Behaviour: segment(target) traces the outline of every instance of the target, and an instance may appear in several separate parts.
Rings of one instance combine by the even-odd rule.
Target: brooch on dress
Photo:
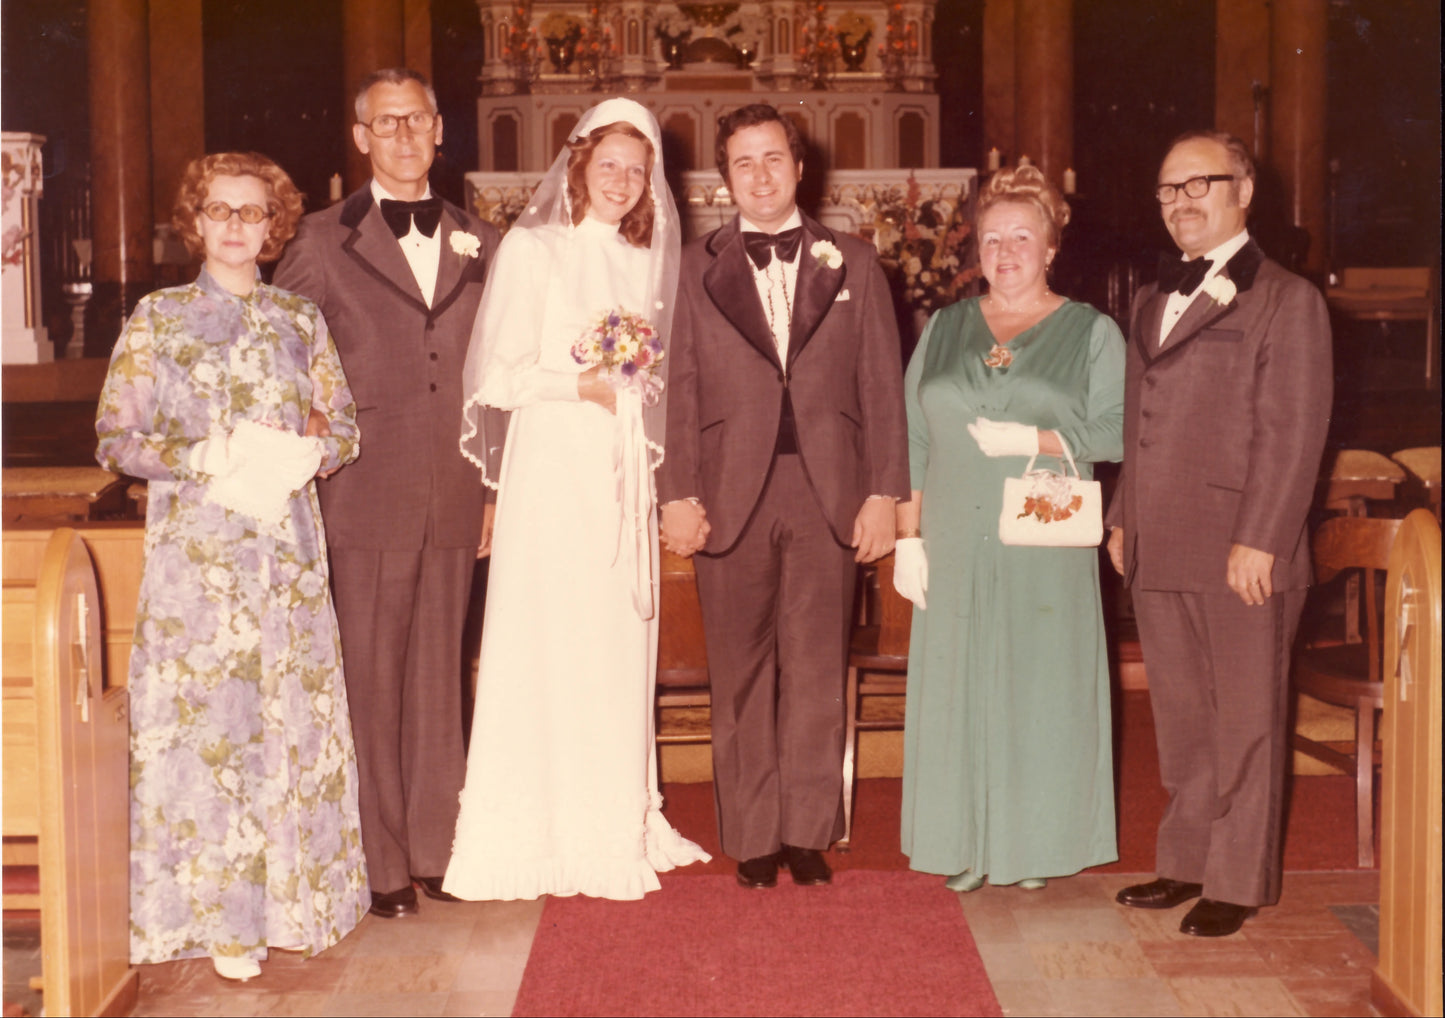
[[[996,342],[983,358],[986,367],[1005,369],[1011,365],[1013,358],[1012,351]]]

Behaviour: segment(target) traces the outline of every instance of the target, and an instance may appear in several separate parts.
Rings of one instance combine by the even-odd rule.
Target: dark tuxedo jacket
[[[792,434],[783,436],[784,444],[795,444],[813,492],[837,540],[848,544],[861,503],[871,494],[908,498],[909,484],[900,350],[890,293],[872,245],[853,237],[835,234],[805,215],[786,366],[780,361],[743,244],[738,219],[687,246],[683,253],[670,360],[666,456],[657,476],[660,502],[695,496],[702,500],[712,529],[703,551],[722,554],[736,542],[758,501],[789,415]],[[827,269],[810,250],[817,241],[832,243],[842,255],[842,266]]]
[[[357,406],[362,448],[358,460],[317,485],[331,547],[381,550],[476,547],[480,533],[483,490],[478,470],[459,452],[463,366],[488,266],[499,239],[496,229],[452,204],[444,202],[438,274],[432,306],[428,308],[402,250],[381,215],[368,184],[341,203],[304,217],[278,268],[274,283],[317,301],[329,325]],[[477,237],[480,249],[471,257],[455,252],[448,238],[459,231]]]
[[[1223,307],[1203,292],[1195,298],[1161,347],[1157,341],[1167,298],[1153,284],[1140,291],[1132,309],[1126,380],[1123,469],[1105,523],[1124,530],[1125,581],[1152,590],[1231,594],[1225,579],[1230,546],[1236,543],[1274,554],[1273,585],[1276,590],[1303,588],[1310,582],[1310,563],[1305,520],[1315,487],[1331,409],[1332,347],[1326,304],[1315,286],[1265,257],[1252,239],[1222,270],[1238,291]]]

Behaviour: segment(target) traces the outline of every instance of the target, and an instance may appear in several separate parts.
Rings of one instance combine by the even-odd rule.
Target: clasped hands
[[[189,451],[188,462],[192,470],[210,477],[207,490],[214,501],[226,508],[272,524],[279,523],[286,516],[288,499],[315,475],[322,459],[322,445],[319,439],[245,420],[238,423],[230,433],[218,433],[195,444]]]
[[[711,529],[706,517],[706,511],[697,499],[678,499],[664,504],[661,509],[660,536],[664,549],[683,557],[689,557],[704,546]]]

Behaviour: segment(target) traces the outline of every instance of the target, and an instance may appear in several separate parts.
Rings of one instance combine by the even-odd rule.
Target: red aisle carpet
[[[1116,722],[1116,798],[1120,862],[1097,868],[1093,872],[1153,873],[1154,869],[1155,833],[1167,801],[1159,779],[1153,722],[1147,692],[1124,693]],[[1286,871],[1356,870],[1353,777],[1342,775],[1297,777],[1293,782],[1286,822],[1284,860]],[[899,848],[900,780],[883,778],[858,781],[851,853],[829,852],[828,860],[835,869],[906,870],[908,861]],[[684,874],[733,873],[737,863],[721,855],[717,839],[711,783],[665,785],[666,816],[675,828],[715,856],[712,863],[687,867]]]
[[[638,902],[617,902],[580,897],[548,899],[537,931],[513,1015],[1002,1015],[957,900],[934,876],[855,869],[839,873],[830,887],[799,888],[783,876],[777,889],[744,892],[731,876],[662,876],[663,889]]]

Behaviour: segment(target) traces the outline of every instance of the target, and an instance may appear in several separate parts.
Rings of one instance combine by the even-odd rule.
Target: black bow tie
[[[1162,253],[1159,258],[1158,271],[1158,291],[1165,294],[1176,292],[1186,295],[1194,292],[1201,285],[1213,262],[1207,259],[1196,259],[1184,261],[1168,253]]]
[[[751,231],[743,231],[743,238],[748,255],[759,270],[765,269],[770,264],[774,251],[781,262],[792,262],[796,257],[800,247],[802,236],[802,227],[797,227],[774,234]]]
[[[384,199],[380,201],[381,213],[395,237],[399,239],[405,237],[410,231],[413,219],[418,230],[427,237],[435,235],[441,218],[442,204],[440,197],[435,196],[418,201],[403,201]]]

